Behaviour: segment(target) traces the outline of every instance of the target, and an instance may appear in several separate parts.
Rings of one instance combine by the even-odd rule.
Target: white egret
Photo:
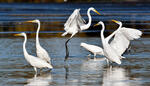
[[[110,44],[113,49],[116,49],[114,50],[118,53],[116,54],[122,55],[126,50],[129,46],[131,40],[138,39],[142,36],[142,32],[139,30],[131,28],[122,27],[122,22],[114,20],[111,20],[114,22],[118,24],[119,24],[119,26],[118,30],[115,34],[114,39],[112,40]]]
[[[103,35],[105,27],[103,22],[100,21],[100,22],[95,25],[97,25],[101,24],[102,25],[101,36],[102,43],[103,47],[103,50],[102,48],[97,46],[95,47],[93,47],[94,45],[91,46],[87,45],[83,48],[87,47],[85,48],[94,54],[96,51],[93,49],[98,49],[97,51],[102,51],[98,53],[107,57],[106,58],[113,62],[115,62],[119,64],[121,64],[121,63],[120,59],[125,57],[122,56],[122,55],[128,47],[130,42],[130,40],[136,39],[140,38],[140,37],[142,34],[142,32],[138,30],[129,28],[122,27],[122,23],[119,21],[113,20],[111,21],[115,22],[120,25],[119,28],[110,35],[108,37],[104,38],[104,33]],[[109,43],[109,40],[114,36],[113,40]],[[90,48],[94,48],[92,49]]]
[[[48,68],[52,69],[53,67],[48,63],[40,58],[34,57],[36,56],[29,55],[27,51],[26,52],[26,48],[25,45],[26,47],[27,37],[25,33],[21,33],[19,34],[15,34],[15,36],[24,36],[23,48],[24,56],[28,63],[30,63],[31,66],[33,66],[36,73],[37,75],[37,68]]]
[[[74,11],[68,19],[64,25],[64,30],[67,31],[63,33],[62,36],[64,36],[68,34],[71,34],[71,37],[65,42],[66,52],[65,60],[67,60],[69,55],[69,53],[68,49],[67,44],[72,37],[77,33],[80,31],[88,29],[90,27],[92,19],[90,13],[90,11],[93,11],[100,15],[101,14],[92,7],[90,7],[87,12],[87,13],[89,20],[87,24],[86,24],[85,20],[81,17],[80,13],[80,9],[75,9]]]
[[[103,22],[101,21],[97,24],[101,24],[102,26],[101,35],[100,33],[103,47],[103,52],[106,57],[109,61],[115,62],[119,64],[121,64],[120,57],[122,57],[118,55],[115,51],[110,45],[108,42],[108,41],[110,41],[105,38],[104,37],[104,33],[105,27]],[[109,35],[110,39],[114,34],[113,32],[110,37]]]
[[[46,61],[51,64],[51,60],[49,55],[47,51],[40,45],[39,38],[40,25],[40,21],[36,19],[37,20],[26,21],[28,22],[37,23],[38,25],[37,31],[36,34],[36,49],[37,57],[38,57]]]
[[[103,53],[103,49],[98,46],[85,43],[82,43],[79,45],[83,47],[92,53],[94,54],[94,60],[96,60],[96,56],[97,54],[101,55],[105,55]]]

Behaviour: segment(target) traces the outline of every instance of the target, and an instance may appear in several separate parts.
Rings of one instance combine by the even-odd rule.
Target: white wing
[[[37,57],[38,57],[50,63],[50,59],[51,60],[49,56],[47,51],[39,45],[36,45],[36,49]]]
[[[68,29],[70,29],[68,28],[74,25],[80,25],[78,26],[85,24],[85,20],[81,17],[80,13],[80,9],[75,9],[74,11],[70,16],[64,25],[65,28]]]
[[[130,40],[132,40],[140,38],[142,34],[143,33],[139,30],[131,28],[122,27],[121,30],[122,33]]]
[[[122,27],[124,28],[121,28],[121,29],[117,31],[117,34],[116,32],[114,38],[111,42],[110,45],[114,50],[115,48],[115,51],[119,54],[117,55],[122,55],[128,47],[130,43],[130,40],[132,40],[140,38],[140,37],[142,34],[142,32],[138,30],[129,28]]]
[[[31,55],[26,55],[25,57],[30,59],[25,59],[33,66],[39,68],[48,67],[49,68],[53,68],[52,65],[51,65],[45,61],[41,59]]]

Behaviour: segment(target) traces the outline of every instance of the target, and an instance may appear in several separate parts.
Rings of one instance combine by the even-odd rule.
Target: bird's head
[[[27,34],[23,32],[22,33],[16,34],[13,35],[15,36],[25,36]]]
[[[101,21],[98,22],[98,23],[94,25],[94,27],[100,25],[105,24]]]
[[[37,19],[33,20],[27,21],[25,22],[29,22],[36,23],[41,22]]]
[[[115,20],[111,20],[114,22],[120,25],[121,23],[122,22]]]
[[[91,10],[100,15],[100,14],[95,8],[91,7],[88,9]]]

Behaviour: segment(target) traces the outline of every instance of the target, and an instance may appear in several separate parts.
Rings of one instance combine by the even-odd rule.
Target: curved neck
[[[89,28],[91,24],[92,19],[90,13],[91,9],[88,9],[87,13],[89,21],[88,22],[88,23],[83,26],[81,26],[81,30],[85,30]]]
[[[104,32],[105,28],[104,23],[100,24],[102,25],[101,36],[102,44],[103,44],[105,40],[104,36]]]
[[[117,30],[119,30],[122,26],[122,22],[121,24],[120,22],[119,27]]]
[[[119,29],[120,31],[121,26],[122,28],[122,23],[119,23],[119,26],[117,30],[115,31],[105,39],[107,43],[108,42],[109,42],[110,39],[116,34]]]
[[[25,34],[24,36],[23,49],[24,55],[28,55],[27,51],[26,50],[26,46],[25,48],[27,40],[27,36]]]
[[[40,26],[40,22],[38,22],[38,26],[36,34],[36,44],[39,44],[39,34]]]
[[[91,10],[89,9],[87,12],[87,13],[89,20],[87,24],[88,27],[90,27],[92,19],[90,13]]]

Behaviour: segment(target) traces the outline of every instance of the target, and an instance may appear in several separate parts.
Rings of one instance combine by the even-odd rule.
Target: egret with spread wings
[[[86,24],[85,20],[81,17],[80,13],[80,9],[75,9],[74,11],[68,19],[64,25],[64,30],[67,31],[63,33],[62,36],[64,36],[68,34],[71,34],[71,37],[65,42],[66,52],[65,60],[67,60],[69,55],[69,53],[68,49],[67,44],[72,37],[77,33],[80,31],[88,29],[90,27],[92,19],[90,13],[90,11],[93,11],[100,15],[101,14],[92,7],[90,7],[87,12],[87,13],[89,20],[87,24]]]
[[[82,46],[91,52],[92,52],[96,53],[95,49],[99,49],[99,53],[97,53],[105,56],[106,56],[107,59],[113,62],[115,62],[119,64],[121,64],[121,63],[120,59],[125,57],[122,56],[122,55],[128,47],[130,43],[131,40],[137,39],[141,37],[142,33],[141,31],[134,29],[130,28],[122,27],[122,23],[120,21],[112,20],[114,22],[118,24],[119,24],[119,28],[110,35],[108,37],[104,38],[104,31],[105,27],[103,22],[100,21],[100,22],[95,25],[100,25],[100,24],[102,25],[101,36],[102,43],[103,47],[103,49],[97,46],[96,47],[92,47],[83,45]],[[114,36],[113,40],[109,43],[110,39]],[[92,49],[89,48],[94,48]]]

